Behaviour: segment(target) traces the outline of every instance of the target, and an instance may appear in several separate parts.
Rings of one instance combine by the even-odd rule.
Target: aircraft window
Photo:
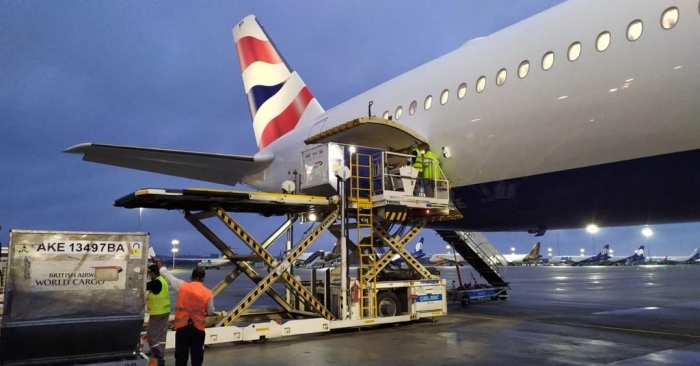
[[[672,7],[665,10],[662,15],[661,20],[661,24],[664,29],[670,29],[674,27],[677,23],[679,18],[679,11],[677,7]]]
[[[383,119],[388,119],[389,115],[389,111],[388,110],[384,112],[382,116]]]
[[[579,42],[573,42],[575,43],[571,44],[568,50],[568,57],[569,61],[573,61],[577,60],[580,56],[581,52],[581,43]]]
[[[605,51],[609,46],[611,41],[611,37],[610,32],[605,31],[599,34],[596,41],[596,49],[601,52]]]
[[[629,41],[635,41],[641,37],[643,29],[643,25],[641,20],[636,20],[629,24],[627,31],[627,37]]]
[[[486,80],[485,76],[481,76],[477,81],[476,86],[476,91],[479,93],[483,92],[485,88]]]
[[[409,113],[410,115],[414,115],[416,112],[417,107],[417,103],[415,100],[410,104],[409,109]]]
[[[395,112],[395,116],[396,120],[399,120],[402,116],[403,110],[402,106],[397,107],[397,108]]]
[[[542,68],[545,70],[549,70],[553,66],[554,60],[554,54],[551,50],[543,56],[542,61]]]
[[[425,99],[424,104],[424,108],[425,110],[429,110],[431,108],[432,104],[432,95],[428,95]]]
[[[466,95],[467,89],[467,84],[465,83],[463,83],[459,85],[458,90],[458,98],[461,99]]]
[[[507,72],[505,68],[503,68],[497,73],[496,80],[497,85],[500,86],[504,84],[506,80],[507,76]]]
[[[440,98],[440,102],[442,105],[446,104],[449,98],[449,91],[450,90],[446,89],[442,91]]]
[[[524,78],[528,75],[529,71],[529,61],[526,60],[520,63],[518,70],[518,74],[519,78],[523,79]]]

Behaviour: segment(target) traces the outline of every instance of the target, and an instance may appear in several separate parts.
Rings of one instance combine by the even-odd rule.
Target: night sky
[[[255,14],[286,59],[327,110],[368,89],[457,48],[469,39],[485,36],[560,3],[554,0],[527,1],[501,0],[427,2],[397,1],[329,1],[314,3],[306,1],[225,2],[141,1],[3,1],[0,5],[0,204],[0,241],[6,246],[9,229],[100,231],[147,231],[157,252],[169,252],[171,239],[178,238],[182,254],[207,254],[216,252],[176,211],[132,210],[112,207],[113,200],[141,188],[228,187],[85,162],[75,155],[61,153],[68,147],[85,142],[92,142],[250,155],[257,150],[230,29],[248,14]],[[554,255],[577,254],[584,247],[587,255],[609,243],[617,255],[627,255],[646,241],[652,255],[686,255],[699,245],[693,234],[698,231],[698,224],[651,226],[655,234],[647,240],[640,233],[643,226],[603,229],[592,238],[584,229],[551,231],[539,239],[525,233],[487,233],[487,237],[504,253],[515,247],[517,253],[526,253],[537,240],[542,242],[542,255],[551,247]],[[279,220],[250,215],[234,216],[261,242]],[[424,231],[426,252],[445,252],[445,244],[431,231]],[[325,234],[312,248],[329,250],[334,242]],[[228,234],[223,238],[239,250],[244,245]],[[390,62],[377,62],[378,55],[393,55]],[[276,255],[282,247],[276,243],[271,252]]]

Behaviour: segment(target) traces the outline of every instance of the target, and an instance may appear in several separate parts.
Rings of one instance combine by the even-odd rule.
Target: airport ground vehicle
[[[455,213],[449,209],[449,181],[436,178],[436,190],[432,197],[416,196],[412,193],[417,182],[417,171],[405,163],[409,155],[376,147],[366,147],[336,142],[343,139],[342,131],[355,133],[357,128],[382,128],[396,130],[404,143],[419,138],[392,121],[373,118],[351,120],[343,130],[325,131],[309,139],[310,146],[301,156],[301,175],[300,194],[295,194],[298,182],[287,181],[281,186],[283,193],[201,189],[142,189],[114,201],[117,207],[176,209],[183,211],[186,219],[209,241],[235,264],[231,274],[211,290],[216,297],[241,275],[251,278],[255,285],[237,304],[206,331],[206,344],[240,341],[261,341],[272,338],[330,331],[336,329],[379,325],[447,315],[445,281],[421,265],[404,247],[431,220]],[[338,266],[313,273],[310,281],[302,282],[294,276],[292,265],[325,229],[337,237],[341,255]],[[233,213],[256,213],[267,216],[282,216],[288,219],[262,242],[256,241],[233,217]],[[203,221],[211,218],[219,220],[250,248],[251,254],[236,253]],[[299,240],[290,236],[290,229],[296,220],[315,221],[317,226]],[[251,305],[263,294],[270,296],[280,307],[264,311],[251,311]],[[281,257],[275,258],[266,249],[286,233],[286,247]],[[396,254],[404,259],[407,269],[391,268],[389,263]],[[257,273],[250,264],[254,261],[261,261],[267,265],[267,273]],[[270,286],[278,281],[285,284],[284,294],[278,293]],[[169,333],[166,348],[174,347],[174,335]],[[353,274],[347,269],[350,262],[359,264]],[[379,247],[388,248],[382,256],[376,255]]]

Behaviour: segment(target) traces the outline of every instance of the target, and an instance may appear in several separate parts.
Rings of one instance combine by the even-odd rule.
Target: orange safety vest
[[[175,311],[174,328],[178,329],[187,325],[190,318],[195,328],[205,331],[205,318],[208,302],[212,297],[212,292],[204,286],[201,282],[193,281],[180,284],[179,292],[176,303]]]

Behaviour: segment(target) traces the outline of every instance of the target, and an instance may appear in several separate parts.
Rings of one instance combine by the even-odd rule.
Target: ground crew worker
[[[175,309],[174,327],[176,331],[176,339],[175,352],[176,366],[187,366],[188,359],[191,355],[192,366],[201,366],[203,363],[206,314],[214,314],[214,309],[212,292],[202,284],[205,277],[205,270],[201,268],[195,268],[191,275],[191,281],[187,282],[177,278],[171,274],[159,259],[154,258],[161,274],[172,286],[178,293]]]
[[[423,162],[424,166],[423,175],[425,179],[425,193],[427,197],[435,198],[435,192],[436,180],[442,179],[439,158],[427,147],[425,153],[423,157]]]
[[[414,141],[411,146],[413,158],[411,159],[411,163],[412,167],[416,169],[418,173],[415,184],[413,194],[415,196],[419,196],[423,187],[423,184],[422,180],[424,171],[424,159],[423,152],[418,149],[418,142]]]
[[[167,281],[159,274],[159,267],[155,264],[148,265],[148,276],[152,280],[146,283],[147,295],[147,309],[149,316],[146,335],[152,358],[156,361],[158,366],[164,366],[165,362],[164,355],[167,332],[168,321],[170,313],[170,300]]]

